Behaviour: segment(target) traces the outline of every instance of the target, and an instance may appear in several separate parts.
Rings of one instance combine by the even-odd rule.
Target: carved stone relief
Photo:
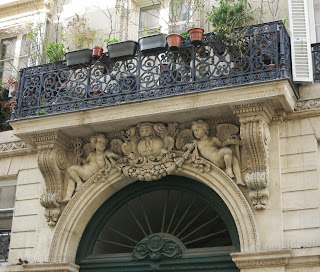
[[[239,137],[239,128],[232,124],[220,124],[216,126],[217,136],[213,137],[209,136],[209,126],[207,122],[200,120],[192,123],[191,128],[186,128],[179,130],[177,123],[169,123],[167,126],[161,123],[141,123],[122,132],[119,137],[116,137],[110,140],[110,144],[107,151],[108,141],[105,136],[101,134],[91,137],[87,143],[83,140],[76,138],[73,143],[76,160],[77,164],[69,167],[67,171],[69,177],[67,179],[68,187],[66,196],[63,201],[67,203],[75,192],[81,188],[82,184],[90,178],[97,180],[101,179],[105,180],[112,169],[117,169],[124,175],[138,180],[145,181],[157,180],[170,174],[174,171],[179,171],[181,166],[185,163],[197,168],[201,171],[210,171],[214,165],[225,170],[228,176],[235,179],[236,183],[240,185],[245,185],[242,180],[240,165],[240,156],[239,147],[241,144]]]
[[[157,180],[170,174],[174,171],[180,171],[183,164],[192,166],[202,172],[209,172],[218,167],[237,184],[249,187],[249,194],[255,209],[264,209],[268,196],[268,166],[267,161],[270,136],[268,123],[271,119],[266,120],[263,110],[252,112],[250,109],[250,116],[246,114],[247,110],[240,107],[235,110],[240,119],[241,129],[235,124],[223,123],[214,125],[215,136],[211,135],[213,129],[208,122],[201,120],[195,121],[188,125],[153,123],[145,122],[129,128],[125,131],[107,137],[101,133],[86,139],[74,138],[72,143],[60,133],[37,135],[33,138],[39,149],[38,155],[39,167],[44,177],[47,189],[47,193],[41,197],[41,203],[46,209],[45,215],[50,225],[54,225],[61,213],[60,207],[61,203],[68,203],[75,193],[81,189],[86,181],[101,182],[108,180],[111,171],[119,171],[125,176],[138,180],[145,181]],[[68,167],[66,152],[73,146],[73,153],[74,163]],[[247,164],[245,170],[242,166],[244,161],[241,150],[245,148]],[[66,189],[65,197],[61,200],[64,185]],[[70,147],[64,144],[70,142]]]
[[[148,260],[157,261],[166,258],[182,258],[182,253],[185,247],[177,238],[169,234],[165,233],[160,233],[156,234],[153,234],[146,237],[137,244],[134,249],[132,253],[132,260]]]

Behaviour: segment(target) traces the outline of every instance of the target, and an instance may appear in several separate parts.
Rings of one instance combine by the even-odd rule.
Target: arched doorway
[[[239,271],[231,259],[230,253],[240,251],[240,244],[237,230],[231,214],[222,199],[209,187],[196,181],[180,176],[170,176],[154,182],[136,182],[122,189],[107,200],[96,212],[85,229],[78,248],[76,262],[81,267],[79,271],[194,271]]]

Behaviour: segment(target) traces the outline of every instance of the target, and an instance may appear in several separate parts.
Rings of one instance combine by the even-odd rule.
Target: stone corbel
[[[268,147],[270,140],[269,124],[271,121],[274,113],[271,107],[268,103],[251,103],[253,104],[238,105],[233,107],[233,113],[239,117],[240,127],[240,137],[246,154],[248,170],[245,178],[245,182],[250,191],[249,192],[249,196],[255,209],[265,209],[269,194],[268,186],[269,182],[268,151]]]
[[[46,187],[46,193],[41,196],[40,201],[41,205],[46,208],[45,212],[45,216],[50,226],[54,226],[59,218],[61,211],[60,205],[61,201],[61,196],[63,188],[63,183],[65,171],[67,167],[67,157],[66,152],[70,146],[70,140],[63,134],[57,131],[56,132],[52,132],[37,134],[33,136],[33,143],[38,147],[38,165],[44,179]]]

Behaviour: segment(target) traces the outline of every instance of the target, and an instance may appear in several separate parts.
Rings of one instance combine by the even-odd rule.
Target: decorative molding
[[[46,186],[46,193],[41,196],[40,201],[41,205],[45,207],[45,216],[50,226],[54,226],[59,218],[61,212],[60,205],[64,179],[65,171],[67,167],[67,157],[66,153],[67,149],[70,145],[70,140],[66,136],[59,132],[49,132],[51,133],[35,134],[32,141],[38,146],[38,165],[44,179]]]
[[[13,270],[16,271],[36,271],[56,272],[78,272],[80,268],[78,265],[70,263],[37,263],[35,264],[23,264],[22,267],[24,269],[18,270]]]
[[[84,218],[91,217],[98,207],[92,197],[95,196],[100,199],[102,204],[109,195],[129,184],[132,182],[118,171],[114,169],[109,173],[107,181],[101,180],[97,183],[93,176],[87,180],[81,188],[72,198],[63,210],[62,214],[55,228],[49,252],[49,262],[59,262],[74,261],[77,249],[72,246],[80,241],[74,241],[73,231],[82,232],[86,226],[82,224]],[[245,252],[259,251],[260,247],[258,227],[252,210],[246,198],[234,181],[230,179],[224,171],[213,165],[211,173],[200,172],[198,168],[194,168],[190,164],[184,163],[179,172],[174,172],[173,174],[192,178],[207,185],[218,193],[228,206],[236,223],[239,234],[241,245],[241,249]],[[72,226],[69,222],[73,222]]]
[[[232,259],[235,263],[239,269],[251,269],[265,267],[279,267],[287,265],[289,259],[291,255],[291,250],[281,250],[277,251],[272,251],[252,253],[231,253]]]
[[[295,108],[295,111],[302,111],[306,110],[319,109],[320,107],[320,99],[311,99],[307,100],[303,100],[297,101]]]
[[[165,233],[159,233],[157,234],[153,234],[146,237],[138,243],[133,250],[132,255],[132,260],[148,260],[157,261],[162,259],[166,259],[181,258],[184,247],[182,243],[175,237],[169,234]]]
[[[241,126],[240,129],[240,135],[247,159],[247,163],[248,171],[246,175],[245,182],[249,189],[250,189],[249,196],[255,209],[265,209],[269,194],[268,186],[269,182],[268,150],[270,139],[269,123],[271,122],[273,116],[275,115],[271,107],[268,103],[253,103],[251,104],[234,106],[234,114],[238,115]]]
[[[36,151],[36,149],[33,149],[32,146],[25,142],[21,140],[17,141],[0,143],[0,157],[14,155],[22,154],[34,151]]]
[[[52,1],[48,0],[32,0],[23,3],[17,4],[15,4],[16,2],[17,1],[13,2],[13,5],[8,6],[4,8],[0,8],[0,13],[10,12],[14,10],[26,8],[30,8],[31,4],[32,5],[44,4],[44,6],[50,6]]]

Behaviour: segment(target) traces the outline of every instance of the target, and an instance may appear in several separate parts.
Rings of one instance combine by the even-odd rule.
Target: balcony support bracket
[[[46,208],[46,209],[44,214],[50,226],[54,226],[59,218],[61,213],[60,202],[61,204],[61,196],[63,189],[63,183],[66,167],[67,169],[67,151],[69,148],[68,143],[70,143],[69,139],[63,134],[57,131],[52,132],[36,134],[33,137],[33,143],[38,147],[38,165],[44,179],[46,187],[46,193],[40,196],[40,201],[41,205]]]
[[[274,116],[274,112],[269,104],[259,102],[250,104],[237,105],[233,107],[233,113],[239,117],[240,127],[240,137],[245,151],[247,162],[247,168],[248,170],[245,178],[245,182],[250,191],[249,192],[249,196],[255,209],[259,210],[261,209],[265,209],[269,194],[269,188],[268,190],[269,180],[268,149],[270,138],[269,124]]]

